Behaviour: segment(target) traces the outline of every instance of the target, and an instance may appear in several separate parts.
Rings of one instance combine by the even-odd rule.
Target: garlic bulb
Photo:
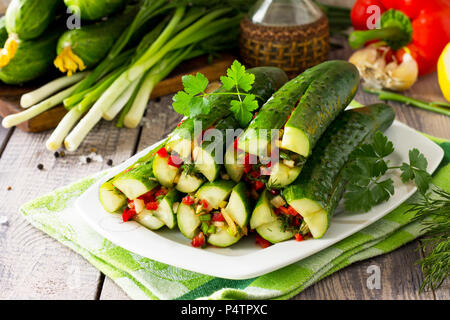
[[[400,64],[395,55],[386,56],[390,53],[390,48],[380,45],[377,43],[368,46],[353,53],[349,60],[352,63],[357,67],[363,79],[368,86],[375,88],[385,88],[398,91],[406,90],[414,84],[418,77],[418,67],[417,63],[410,54],[406,52],[403,56]]]

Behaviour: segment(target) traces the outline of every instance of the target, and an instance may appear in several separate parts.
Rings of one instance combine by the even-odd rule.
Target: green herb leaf
[[[195,76],[193,75],[186,75],[182,77],[182,81],[184,86],[184,90],[190,95],[196,95],[204,92],[207,87],[209,83],[209,81],[203,74],[199,73],[198,72]]]
[[[241,65],[236,59],[232,65],[227,71],[227,77],[223,76],[220,78],[225,88],[229,90],[233,89],[234,87],[242,89],[246,92],[250,90],[255,80],[255,76],[252,74],[246,72],[245,66]]]
[[[407,182],[413,179],[420,193],[424,195],[427,191],[431,180],[431,175],[427,173],[426,169],[428,165],[428,163],[424,155],[420,153],[418,149],[415,148],[409,151],[409,164],[405,163],[401,164],[400,170],[402,171],[401,178],[403,182]]]
[[[258,103],[256,100],[254,95],[246,95],[243,101],[237,100],[232,100],[230,109],[242,127],[246,127],[248,123],[252,120],[253,115],[251,111],[255,111],[258,107]]]

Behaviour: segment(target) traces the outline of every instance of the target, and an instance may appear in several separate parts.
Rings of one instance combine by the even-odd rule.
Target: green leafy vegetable
[[[363,145],[357,149],[352,154],[352,161],[344,173],[347,182],[346,193],[344,197],[346,209],[353,212],[361,211],[366,212],[376,205],[389,199],[395,193],[394,189],[393,180],[389,178],[382,179],[388,170],[401,169],[401,177],[403,182],[414,181],[420,193],[425,195],[429,185],[431,177],[426,170],[428,164],[426,158],[415,148],[409,151],[409,163],[404,163],[398,167],[389,167],[389,161],[384,158],[393,153],[394,149],[393,143],[385,136],[381,132],[377,132],[374,137],[372,143]]]
[[[433,290],[439,288],[445,280],[449,277],[450,271],[450,193],[433,186],[427,196],[422,198],[412,206],[408,212],[412,212],[415,214],[414,221],[421,221],[427,234],[427,238],[423,239],[424,251],[429,252],[419,263],[422,267],[424,275],[424,279],[420,289],[431,289]]]
[[[182,81],[184,86],[184,90],[177,93],[173,98],[173,106],[175,111],[189,117],[193,117],[202,114],[208,114],[210,110],[207,97],[212,95],[225,94],[236,95],[237,100],[232,100],[230,104],[230,109],[234,116],[239,122],[241,126],[245,127],[251,120],[253,115],[252,112],[258,108],[258,103],[255,95],[245,93],[252,89],[255,79],[254,75],[246,72],[245,66],[241,65],[238,61],[234,61],[232,65],[227,71],[227,75],[220,78],[225,89],[231,92],[211,93],[206,93],[205,91],[209,83],[208,79],[202,74],[191,75],[183,76]]]

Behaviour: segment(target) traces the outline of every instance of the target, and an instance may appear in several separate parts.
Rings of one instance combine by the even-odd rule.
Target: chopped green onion
[[[70,131],[79,120],[83,114],[79,109],[75,107],[68,111],[67,113],[59,123],[47,141],[46,144],[47,150],[54,151],[60,148],[65,138]]]
[[[203,214],[205,215],[200,215],[199,217],[200,221],[210,221],[211,219],[211,214]]]

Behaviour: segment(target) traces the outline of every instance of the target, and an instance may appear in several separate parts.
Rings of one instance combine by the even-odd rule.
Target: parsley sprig
[[[352,161],[348,168],[345,170],[344,175],[348,182],[346,189],[347,191],[344,197],[346,209],[353,212],[367,212],[374,206],[389,199],[394,193],[394,186],[392,178],[383,178],[388,170],[401,169],[401,178],[403,182],[414,181],[420,193],[424,195],[428,189],[431,177],[426,171],[428,164],[427,160],[419,150],[415,148],[409,151],[409,163],[404,163],[400,166],[389,166],[389,161],[385,158],[394,152],[394,148],[393,143],[385,136],[381,132],[377,132],[374,137],[373,141],[358,148],[352,153]]]
[[[227,75],[220,78],[224,88],[230,92],[215,92],[207,93],[206,91],[209,81],[203,74],[199,73],[195,75],[187,75],[182,77],[182,81],[184,86],[184,90],[177,93],[173,98],[173,106],[176,112],[192,118],[201,114],[209,114],[211,107],[208,97],[215,95],[234,95],[237,99],[232,100],[230,104],[230,110],[243,128],[251,121],[253,115],[252,112],[258,108],[258,103],[254,94],[246,93],[250,91],[255,80],[255,76],[253,74],[246,72],[245,66],[241,65],[238,61],[234,61],[232,65],[227,71]]]

